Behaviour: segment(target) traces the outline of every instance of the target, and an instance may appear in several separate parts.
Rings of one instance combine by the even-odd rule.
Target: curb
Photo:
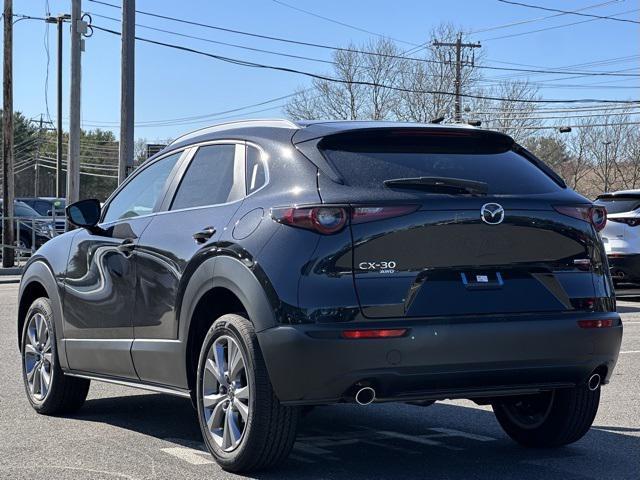
[[[0,279],[4,276],[20,276],[22,273],[22,267],[10,267],[8,268],[0,268]]]
[[[0,274],[0,285],[7,284],[16,284],[20,282],[21,278],[20,276],[4,274]]]

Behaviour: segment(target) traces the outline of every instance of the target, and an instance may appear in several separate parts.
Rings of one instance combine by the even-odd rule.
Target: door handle
[[[216,230],[213,226],[209,226],[204,228],[204,229],[193,234],[193,237],[196,242],[200,244],[205,242],[208,240],[215,234]]]
[[[125,239],[117,248],[120,252],[126,256],[127,256],[131,255],[132,251],[133,251],[136,245],[133,239]]]

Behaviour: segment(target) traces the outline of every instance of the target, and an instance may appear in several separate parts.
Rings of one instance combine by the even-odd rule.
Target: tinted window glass
[[[441,177],[463,179],[487,183],[489,194],[530,194],[551,192],[561,188],[556,182],[531,162],[510,149],[511,145],[506,143],[500,138],[488,140],[480,136],[465,136],[461,134],[446,136],[412,134],[404,133],[397,136],[381,134],[334,140],[329,137],[320,144],[320,148],[329,161],[341,175],[347,184],[354,186],[380,188],[384,186],[384,180],[417,177]]]
[[[235,145],[211,145],[199,148],[182,179],[171,206],[171,210],[226,203],[241,197],[238,187],[242,188],[242,182],[235,181]]]
[[[32,208],[22,202],[18,203],[16,202],[14,205],[14,215],[18,217],[36,217],[40,216],[39,213]]]
[[[134,217],[152,213],[155,205],[160,196],[164,191],[166,181],[181,153],[181,152],[164,158],[145,168],[134,177],[113,199],[109,204],[103,222],[107,223],[121,219]]]
[[[640,206],[640,198],[634,198],[616,197],[614,198],[600,198],[594,203],[604,206],[608,213],[614,214],[632,211],[636,209]]]
[[[53,209],[53,207],[51,203],[44,201],[38,201],[34,203],[36,204],[31,206],[42,215],[47,215],[49,211]]]
[[[262,158],[262,153],[256,148],[248,145],[246,156],[246,177],[247,195],[261,188],[266,182],[266,175],[265,164]]]

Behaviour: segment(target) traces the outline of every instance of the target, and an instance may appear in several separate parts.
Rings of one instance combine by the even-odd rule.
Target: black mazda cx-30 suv
[[[285,459],[293,445],[300,407],[348,402],[430,401],[462,397],[492,406],[500,426],[518,443],[534,447],[560,446],[576,441],[589,430],[599,405],[600,387],[611,377],[623,334],[599,231],[606,221],[605,211],[571,190],[550,168],[504,134],[468,127],[372,122],[293,122],[278,120],[233,122],[185,134],[133,173],[102,206],[94,199],[67,206],[68,219],[79,228],[52,239],[33,256],[24,270],[20,291],[18,329],[26,395],[36,411],[45,414],[74,411],[83,405],[91,380],[113,382],[191,398],[196,408],[204,441],[219,465],[234,472],[270,467]]]

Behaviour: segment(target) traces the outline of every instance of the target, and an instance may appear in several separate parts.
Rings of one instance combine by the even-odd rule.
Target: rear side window
[[[256,148],[248,145],[246,155],[246,183],[247,195],[261,188],[266,182],[266,170],[264,161],[262,157],[262,153]]]
[[[627,212],[633,211],[640,207],[640,198],[626,197],[621,197],[618,196],[614,197],[602,197],[597,199],[595,203],[604,207],[607,211],[607,213],[612,214]]]
[[[443,177],[483,182],[487,184],[489,194],[536,194],[552,192],[562,188],[555,181],[533,163],[511,149],[512,145],[502,138],[484,134],[423,134],[413,131],[394,134],[390,132],[380,132],[351,135],[335,135],[339,138],[328,137],[319,144],[321,151],[348,185],[369,188],[382,188],[385,180],[421,177]]]
[[[182,179],[171,206],[171,210],[227,203],[243,196],[244,185],[241,176],[241,165],[236,165],[235,157],[236,145],[230,144],[228,145],[212,145],[200,147],[196,153]]]

